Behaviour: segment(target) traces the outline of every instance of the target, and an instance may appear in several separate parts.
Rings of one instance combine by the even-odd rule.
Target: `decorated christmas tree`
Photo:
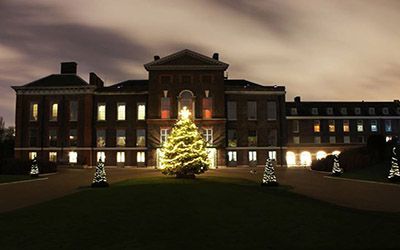
[[[391,169],[390,168],[388,179],[391,181],[395,182],[400,181],[400,172],[398,163],[397,148],[398,147],[394,146],[392,152]]]
[[[104,164],[101,158],[100,158],[97,164],[95,172],[95,175],[91,186],[94,187],[108,187],[109,185],[107,182],[105,169]]]
[[[272,164],[272,160],[269,158],[267,158],[265,168],[263,177],[261,185],[264,186],[277,186],[278,184],[274,171],[273,165]]]
[[[343,174],[344,170],[340,167],[339,158],[338,154],[334,154],[334,161],[331,175],[334,176],[341,176],[339,175]]]
[[[34,160],[33,158],[30,172],[30,176],[33,177],[38,177],[39,175],[39,170],[37,161],[37,157],[34,157]]]
[[[174,175],[179,178],[195,178],[195,174],[200,174],[205,172],[208,168],[210,164],[208,157],[205,140],[203,139],[196,126],[190,117],[190,112],[185,106],[179,114],[179,118],[178,120],[172,129],[171,133],[168,137],[166,142],[162,145],[161,152],[161,166],[163,174]]]

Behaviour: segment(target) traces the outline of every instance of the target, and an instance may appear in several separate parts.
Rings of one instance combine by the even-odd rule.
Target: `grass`
[[[169,178],[145,178],[126,181],[105,189],[90,189],[48,202],[11,212],[0,214],[0,235],[1,249],[141,249],[330,249],[366,249],[370,248],[383,249],[388,248],[399,249],[400,214],[394,214],[362,211],[344,208],[314,200],[290,192],[287,187],[263,188],[256,184],[243,180],[207,177],[192,180]]]
[[[346,172],[342,175],[343,178],[347,178],[365,180],[371,181],[382,182],[386,183],[390,182],[387,177],[388,177],[390,168],[390,163],[381,163],[383,164],[378,164],[361,169],[357,169]]]
[[[26,180],[28,180],[32,178],[28,175],[0,175],[0,183],[5,183],[17,181]]]

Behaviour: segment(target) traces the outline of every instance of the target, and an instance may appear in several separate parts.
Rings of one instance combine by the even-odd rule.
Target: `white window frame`
[[[30,105],[30,116],[29,120],[32,121],[38,121],[39,106],[37,102],[31,102]]]
[[[145,163],[145,152],[143,151],[138,151],[136,154],[137,163]]]
[[[357,120],[357,132],[364,132],[364,124],[363,120]]]
[[[378,132],[378,121],[376,120],[370,120],[370,128],[371,132]]]
[[[137,103],[137,120],[145,120],[146,118],[146,103],[142,102],[144,103]]]
[[[51,102],[50,109],[50,121],[53,121],[54,122],[58,120],[58,104],[57,102],[53,102],[52,104]]]
[[[161,145],[165,143],[168,139],[169,132],[170,128],[160,128],[160,143]]]
[[[204,128],[203,130],[203,134],[204,138],[207,143],[207,144],[212,145],[213,143],[213,128]]]
[[[78,153],[75,151],[70,151],[68,154],[69,163],[74,164],[76,164],[78,161]]]
[[[96,162],[98,162],[101,157],[102,162],[105,163],[106,155],[104,151],[98,151],[96,155]]]
[[[256,162],[257,160],[257,151],[253,150],[249,151],[248,152],[249,162]]]
[[[117,120],[120,121],[125,121],[126,119],[126,103],[117,103]]]
[[[97,121],[106,121],[106,104],[104,103],[98,103],[97,108]]]
[[[231,162],[237,162],[237,151],[228,151],[228,161]]]
[[[125,152],[123,151],[119,151],[121,152],[117,152],[116,159],[117,159],[117,163],[125,163]]]
[[[277,152],[275,151],[268,151],[268,158],[272,160],[276,160],[277,158]]]

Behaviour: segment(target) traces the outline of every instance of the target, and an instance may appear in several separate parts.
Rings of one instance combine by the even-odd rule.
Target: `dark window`
[[[30,128],[29,131],[29,146],[32,147],[37,147],[38,145],[38,139],[37,135],[38,137],[38,132],[36,128]]]
[[[179,98],[179,111],[183,109],[183,107],[186,107],[191,113],[192,117],[194,117],[194,103],[193,99],[194,97],[191,91],[187,90],[185,90],[181,92]]]
[[[192,81],[192,77],[189,75],[182,75],[181,77],[182,83],[189,83],[189,85]]]
[[[292,132],[294,133],[298,133],[299,131],[299,120],[293,120],[292,123]]]
[[[229,129],[228,132],[228,147],[236,147],[237,145],[237,134],[235,129]]]
[[[72,146],[77,146],[77,141],[78,143],[77,136],[77,129],[70,129],[69,132],[69,145]]]
[[[161,100],[161,119],[169,119],[170,117],[170,98],[168,97],[162,97]]]
[[[206,98],[203,98],[203,119],[211,119],[212,117],[212,98],[210,97]]]
[[[248,146],[257,146],[257,134],[255,130],[250,130],[248,133]]]
[[[57,130],[55,129],[50,129],[49,132],[49,146],[53,147],[57,146]]]
[[[276,102],[267,102],[267,120],[275,120],[277,119],[277,115]]]
[[[228,101],[227,106],[227,110],[228,120],[237,120],[237,103],[234,101]]]
[[[247,104],[247,108],[248,120],[256,120],[257,118],[257,103],[254,101],[248,101]]]
[[[277,130],[275,129],[271,129],[268,133],[268,146],[277,146]]]
[[[202,78],[202,83],[203,83],[207,84],[212,83],[212,76],[210,75],[202,75],[201,80]]]
[[[145,129],[137,129],[136,132],[136,146],[139,147],[145,147],[146,145],[146,133]]]
[[[160,77],[160,80],[162,84],[168,84],[172,83],[172,77],[168,75],[164,75]]]
[[[78,101],[70,101],[70,121],[77,121],[78,119]]]

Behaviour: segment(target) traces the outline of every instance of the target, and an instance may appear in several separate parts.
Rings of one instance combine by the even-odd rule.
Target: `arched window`
[[[179,105],[178,107],[179,111],[185,107],[191,112],[192,117],[194,117],[194,107],[195,109],[194,97],[193,93],[189,90],[185,90],[181,92],[178,98],[179,100]]]

